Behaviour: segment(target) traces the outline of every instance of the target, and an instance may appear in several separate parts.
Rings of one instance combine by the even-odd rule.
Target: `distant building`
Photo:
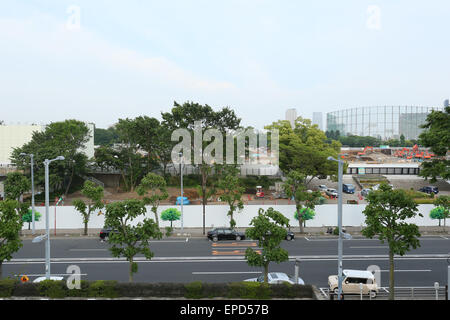
[[[288,120],[290,123],[292,128],[296,127],[295,126],[295,121],[297,118],[297,112],[295,108],[290,108],[292,109],[287,109],[286,114],[285,120]]]
[[[40,132],[44,131],[46,126],[44,125],[26,124],[22,124],[12,125],[2,124],[0,127],[0,165],[6,165],[11,164],[10,156],[12,155],[14,148],[18,148],[31,141],[33,133],[34,131]],[[90,133],[90,139],[82,150],[83,154],[84,152],[88,158],[92,158],[94,155],[94,127],[95,127],[93,123],[85,123],[89,129]]]
[[[313,112],[312,124],[314,125],[315,123],[319,128],[321,130],[323,130],[323,116],[322,112]]]
[[[446,99],[444,102],[444,107],[449,107],[450,106],[449,99]]]
[[[377,106],[375,107],[363,107],[343,110],[327,113],[327,131],[339,131],[340,135],[348,135],[369,136],[385,140],[393,138],[398,140],[402,134],[407,140],[417,139],[423,129],[419,127],[425,123],[426,117],[433,110],[441,110],[441,108],[416,106]]]

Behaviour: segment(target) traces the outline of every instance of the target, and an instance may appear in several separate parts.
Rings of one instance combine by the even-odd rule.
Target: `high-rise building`
[[[444,107],[446,107],[450,106],[449,99],[446,99],[444,102]]]
[[[313,112],[312,124],[314,125],[315,123],[319,128],[321,130],[323,130],[323,116],[322,112]]]
[[[288,120],[290,123],[292,128],[296,127],[295,126],[295,121],[297,118],[297,112],[295,108],[291,108],[286,110],[286,115],[285,120]]]

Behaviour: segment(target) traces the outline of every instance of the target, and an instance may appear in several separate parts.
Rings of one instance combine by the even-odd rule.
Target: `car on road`
[[[319,185],[317,189],[319,190],[317,191],[325,191],[325,193],[328,189],[329,188],[325,185]]]
[[[279,272],[272,272],[268,273],[268,283],[271,284],[282,284],[284,283],[295,284],[295,278],[291,276],[289,276],[285,273]],[[264,281],[264,274],[263,274],[258,277],[245,280],[243,281],[248,282],[258,282],[263,283]],[[299,277],[298,280],[297,284],[303,285],[305,284],[303,280]]]
[[[108,240],[109,236],[111,232],[117,233],[119,231],[114,230],[111,228],[105,228],[101,229],[101,230],[99,234],[100,239],[103,241]]]
[[[343,272],[342,290],[342,294],[361,294],[361,283],[362,285],[362,293],[365,295],[370,295],[371,298],[375,298],[378,293],[378,287],[375,278],[371,271],[363,270],[356,270],[344,269]],[[338,294],[338,275],[332,275],[328,277],[329,290],[335,294]]]
[[[420,187],[419,191],[422,192],[429,194],[434,193],[434,194],[438,194],[439,192],[438,187],[432,186],[426,186],[421,188]]]
[[[365,197],[369,196],[367,195],[373,190],[366,188],[361,191],[361,196]]]
[[[61,276],[50,276],[49,280],[57,281],[61,281],[65,279]],[[39,283],[45,280],[46,280],[48,279],[44,276],[40,276],[42,277],[39,277],[34,280],[33,279],[33,283]]]
[[[241,232],[239,232],[233,229],[224,227],[222,228],[216,228],[212,230],[207,232],[207,238],[215,242],[221,240],[234,240],[238,241],[246,239],[245,238],[245,234]]]
[[[350,194],[354,194],[356,189],[354,185],[352,184],[343,184],[343,192]]]
[[[338,191],[337,190],[332,188],[328,188],[326,192],[327,195],[332,197],[336,197],[337,199],[338,195]]]

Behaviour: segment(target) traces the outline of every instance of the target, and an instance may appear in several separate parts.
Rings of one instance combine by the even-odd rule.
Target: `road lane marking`
[[[69,251],[106,251],[109,249],[69,249]]]
[[[212,247],[242,247],[257,246],[256,242],[248,243],[250,244],[243,243],[239,243],[233,242],[235,243],[212,243]]]
[[[394,270],[394,272],[429,272],[433,271],[428,269],[426,270]],[[380,272],[390,272],[390,270],[380,270]]]
[[[387,246],[352,246],[348,248],[353,249],[364,249],[379,248],[386,249],[390,247]]]

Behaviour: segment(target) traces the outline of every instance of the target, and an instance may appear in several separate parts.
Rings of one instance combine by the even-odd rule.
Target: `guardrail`
[[[394,287],[394,298],[397,300],[407,299],[428,300],[447,300],[447,290],[448,290],[446,286],[439,286],[438,288],[432,287]],[[345,294],[341,295],[343,300],[384,300],[389,299],[389,287],[380,287],[377,295],[374,299],[367,294],[360,295],[362,293]],[[330,288],[319,288],[319,291],[323,299],[332,300],[337,300],[337,294],[330,292]]]

